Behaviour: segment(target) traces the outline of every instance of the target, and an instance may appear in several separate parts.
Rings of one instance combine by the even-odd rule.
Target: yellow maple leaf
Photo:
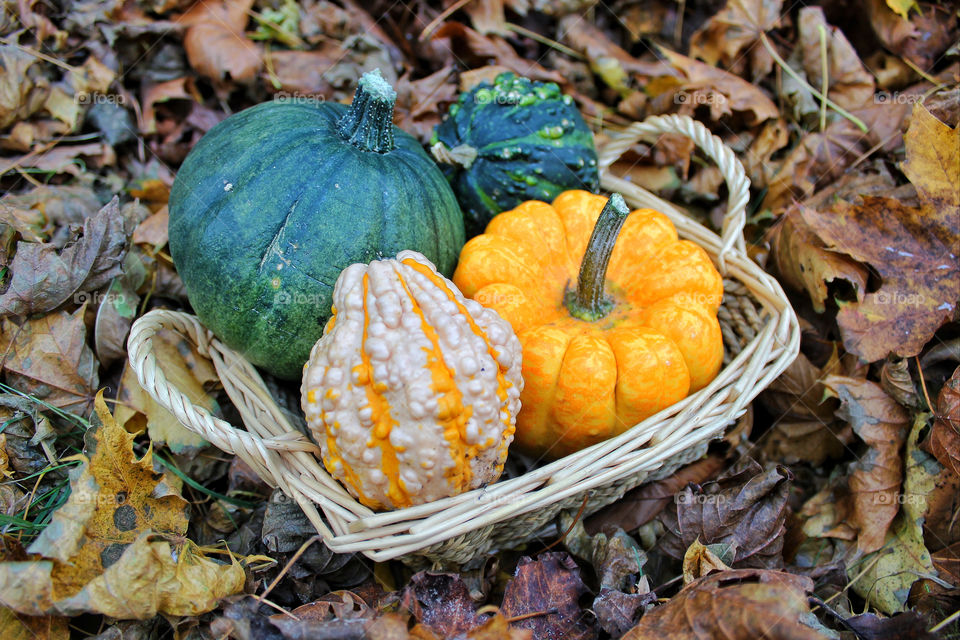
[[[71,615],[89,612],[127,619],[145,619],[160,613],[175,615],[195,615],[213,609],[221,597],[242,591],[246,575],[235,557],[227,565],[207,558],[199,548],[184,537],[188,526],[187,502],[153,470],[151,450],[138,460],[133,450],[133,436],[118,425],[104,403],[101,391],[96,398],[95,409],[102,425],[87,431],[82,462],[70,475],[71,493],[66,503],[55,512],[50,523],[28,549],[32,557],[25,561],[0,563],[0,593],[4,594],[3,604],[20,613]]]

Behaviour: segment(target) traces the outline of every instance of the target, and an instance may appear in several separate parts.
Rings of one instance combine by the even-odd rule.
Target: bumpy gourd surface
[[[722,337],[716,315],[723,294],[722,279],[704,250],[692,242],[679,240],[674,226],[665,215],[645,208],[631,212],[619,234],[607,272],[605,291],[615,308],[605,317],[592,323],[571,316],[563,302],[565,293],[576,288],[580,264],[594,226],[607,198],[581,191],[567,191],[550,204],[531,200],[493,219],[484,234],[469,240],[462,251],[453,282],[468,296],[493,309],[510,322],[522,343],[524,387],[515,447],[554,458],[618,434],[706,385],[718,373],[723,357]]]
[[[316,343],[304,372],[302,400],[307,422],[321,447],[324,466],[364,504],[376,509],[405,507],[457,494],[496,480],[501,473],[514,432],[522,387],[520,345],[509,324],[494,312],[465,297],[421,255],[406,250],[393,259],[349,266],[339,278],[333,297],[335,310],[322,339]]]
[[[540,83],[506,73],[499,75],[493,84],[483,83],[461,95],[449,109],[449,117],[436,128],[431,143],[441,142],[450,149],[464,144],[476,149],[477,157],[469,167],[445,167],[468,221],[468,236],[480,232],[493,216],[530,199],[551,200],[565,190],[578,188],[596,190],[599,180],[593,136],[570,97],[563,94],[555,83]]]
[[[407,249],[418,250],[436,262],[442,273],[451,273],[464,238],[462,216],[452,191],[437,167],[415,139],[394,127],[395,148],[387,153],[364,152],[338,135],[335,125],[348,107],[332,103],[264,103],[227,118],[200,140],[179,171],[170,198],[170,250],[197,315],[223,342],[244,354],[251,362],[281,376],[296,380],[329,315],[333,285],[344,267]]]

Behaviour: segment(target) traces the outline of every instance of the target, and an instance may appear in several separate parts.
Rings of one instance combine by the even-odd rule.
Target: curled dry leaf
[[[860,378],[831,375],[826,378],[825,386],[832,395],[840,399],[841,405],[836,415],[850,424],[856,434],[869,448],[851,466],[852,470],[848,481],[852,504],[849,523],[859,531],[858,548],[865,553],[876,551],[883,545],[887,532],[899,509],[898,498],[903,477],[900,449],[906,439],[909,420],[909,414],[876,383]]]
[[[743,75],[748,62],[752,77],[755,81],[770,73],[774,62],[766,48],[759,44],[760,34],[779,27],[783,0],[728,0],[726,7],[692,36],[690,46],[691,56],[702,59],[712,66],[720,66],[738,75]]]
[[[950,379],[942,386],[936,405],[936,417],[929,438],[928,449],[943,466],[960,476],[960,367],[957,367]]]
[[[906,408],[916,409],[921,406],[921,400],[911,374],[909,366],[909,360],[905,358],[888,358],[883,364],[881,371],[881,385],[885,392]]]
[[[787,503],[792,475],[785,467],[777,467],[766,472],[753,460],[745,458],[730,468],[715,481],[705,484],[700,491],[688,487],[677,494],[675,508],[667,510],[660,516],[666,530],[657,548],[675,558],[683,558],[687,549],[697,540],[706,545],[726,544],[733,552],[732,564],[742,567],[780,567],[783,563],[782,552],[787,511]]]
[[[715,545],[705,546],[697,538],[688,548],[683,556],[682,573],[684,586],[713,572],[720,571],[732,570],[717,553],[720,552],[728,556],[732,555],[732,550],[725,545]]]
[[[681,113],[688,112],[691,116],[698,105],[704,104],[709,106],[709,117],[714,121],[737,113],[742,114],[748,125],[757,125],[769,119],[779,117],[779,110],[770,98],[758,87],[731,73],[660,47],[659,51],[668,60],[679,75],[678,93],[674,94],[673,102],[681,104]]]
[[[72,243],[61,250],[51,243],[19,242],[10,269],[11,275],[7,288],[0,297],[0,315],[16,315],[21,316],[52,311],[72,298],[74,303],[82,303],[91,297],[86,292],[96,291],[120,274],[122,262],[127,249],[127,237],[124,218],[120,213],[118,200],[115,196],[112,201],[84,222],[82,234]]]
[[[703,459],[681,468],[667,478],[638,487],[626,493],[621,499],[587,518],[584,522],[586,533],[594,534],[606,527],[616,527],[628,531],[632,531],[652,520],[670,503],[674,501],[674,495],[689,484],[700,484],[714,477],[724,468],[724,458],[714,455],[710,455]]]
[[[513,623],[516,628],[532,630],[534,638],[565,638],[575,640],[596,639],[597,632],[593,624],[581,610],[577,600],[588,591],[580,576],[580,571],[573,559],[566,553],[548,552],[542,554],[535,560],[525,556],[519,561],[515,575],[506,585],[501,611],[508,618],[531,615]]]
[[[244,570],[234,558],[226,565],[207,559],[200,549],[184,538],[187,526],[187,503],[153,469],[150,451],[138,460],[132,449],[133,437],[117,425],[107,408],[100,393],[95,406],[101,425],[87,431],[81,464],[70,473],[71,493],[66,503],[54,512],[51,522],[27,549],[32,557],[21,562],[0,563],[0,589],[9,607],[30,615],[97,613],[124,619],[148,619],[161,612],[177,616],[197,615],[213,608],[220,597],[241,591],[245,581]]]
[[[723,640],[825,640],[829,638],[807,624],[813,617],[807,603],[809,594],[813,589],[813,581],[809,578],[776,571],[756,569],[743,569],[713,573],[688,585],[665,604],[647,613],[636,627],[623,636],[623,640],[659,640],[663,638],[674,640],[701,640],[708,637]]]

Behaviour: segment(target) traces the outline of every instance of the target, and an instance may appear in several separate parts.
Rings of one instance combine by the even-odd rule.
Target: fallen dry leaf
[[[88,292],[96,291],[121,272],[121,266],[127,247],[124,217],[120,213],[117,197],[115,197],[96,214],[85,221],[81,235],[71,244],[61,250],[51,243],[19,242],[10,268],[11,276],[7,288],[0,297],[0,315],[24,316],[52,311],[69,300],[80,305],[91,297]]]
[[[70,640],[69,618],[54,616],[32,616],[21,614],[4,606],[6,598],[0,593],[0,636],[6,640]],[[0,541],[0,563],[25,561],[29,557],[19,541],[12,537],[4,536]]]
[[[25,393],[29,393],[60,409],[81,415],[87,415],[92,407],[94,394],[99,382],[98,365],[92,351],[86,343],[86,328],[83,317],[87,305],[83,305],[72,314],[65,311],[54,312],[25,321],[21,326],[4,317],[0,329],[0,352],[5,354],[3,365],[7,384]]]
[[[894,505],[901,504],[900,511],[892,527],[876,550],[848,564],[847,573],[853,583],[852,588],[872,606],[885,613],[890,614],[904,611],[911,587],[918,579],[935,574],[931,556],[925,545],[922,526],[927,506],[927,497],[934,487],[937,474],[922,459],[928,455],[918,449],[919,432],[926,426],[926,416],[919,413],[910,432],[906,448],[907,469],[902,492],[894,497]]]
[[[638,76],[648,78],[677,75],[668,65],[660,61],[650,62],[639,60],[614,43],[597,26],[578,15],[569,15],[560,20],[558,24],[558,39],[584,55],[590,64],[590,69],[595,73],[611,88],[615,90],[623,97],[633,93]]]
[[[29,69],[37,62],[37,58],[18,48],[8,44],[1,44],[0,49],[0,64],[5,72],[0,75],[0,129],[5,129],[15,122],[27,119],[34,113],[42,108],[49,92],[49,80],[41,74],[28,73]]]
[[[587,589],[580,576],[580,571],[573,559],[566,553],[549,552],[541,554],[536,560],[524,556],[519,562],[514,577],[506,584],[501,611],[507,618],[536,614],[513,623],[513,627],[532,630],[534,638],[567,638],[573,640],[584,640],[597,638],[597,630],[581,610],[578,601]]]
[[[773,414],[775,419],[770,431],[763,437],[762,444],[764,450],[774,459],[790,464],[800,459],[820,466],[829,458],[840,458],[853,436],[849,427],[837,423],[833,415],[839,403],[834,399],[825,397],[825,388],[823,382],[827,375],[845,373],[845,368],[835,346],[824,367],[816,367],[802,351],[787,368],[759,397],[764,407]]]
[[[876,269],[883,281],[878,291],[857,295],[857,301],[849,302],[838,301],[840,308],[837,319],[846,349],[870,362],[885,358],[891,352],[904,357],[916,356],[939,327],[953,317],[960,285],[960,263],[952,252],[960,236],[960,216],[947,209],[918,211],[890,198],[864,197],[861,204],[838,202],[826,212],[801,206],[803,219],[830,250],[847,255]]]
[[[741,567],[779,567],[783,565],[782,553],[787,504],[792,475],[784,466],[765,471],[752,459],[746,458],[731,467],[716,480],[694,490],[689,486],[675,496],[675,508],[665,510],[660,517],[666,530],[658,545],[658,549],[674,558],[681,559],[692,544],[698,540],[705,545],[722,544],[728,546],[733,554],[731,564]]]
[[[67,502],[54,512],[52,520],[28,548],[31,558],[20,562],[0,563],[0,592],[5,594],[6,604],[17,611],[31,615],[98,613],[122,619],[147,619],[161,612],[176,616],[197,615],[213,608],[220,597],[241,591],[246,579],[242,568],[234,557],[228,565],[207,559],[198,547],[183,537],[187,528],[187,502],[163,481],[163,475],[154,471],[150,451],[138,460],[132,449],[133,437],[116,424],[99,393],[96,402],[96,413],[102,423],[86,432],[82,464],[70,472],[71,492]]]
[[[246,82],[254,79],[263,64],[261,47],[246,37],[244,31],[254,0],[214,0],[196,4],[176,21],[189,26],[183,41],[183,45],[191,65],[197,72],[215,81],[223,81],[227,76],[235,82]]]
[[[69,619],[65,617],[53,616],[29,616],[17,613],[10,609],[0,606],[0,635],[6,640],[69,640],[70,636]]]
[[[409,73],[398,80],[395,86],[397,93],[395,112],[395,124],[424,143],[429,140],[434,127],[440,123],[447,111],[448,106],[455,101],[458,95],[458,88],[453,66],[448,66],[414,82],[409,79]]]
[[[949,10],[949,6],[941,3],[924,2],[919,11],[908,20],[898,15],[887,6],[885,0],[869,0],[865,4],[867,18],[874,33],[885,48],[894,54],[908,59],[921,69],[931,69],[939,57],[956,41],[957,18],[955,12]]]
[[[906,158],[902,168],[904,173],[916,188],[921,199],[927,207],[925,214],[937,218],[942,218],[947,224],[937,226],[949,227],[949,219],[960,214],[960,127],[952,128],[940,121],[921,103],[917,103],[913,109],[904,139]],[[956,226],[952,235],[943,238],[956,242],[957,236]]]
[[[686,586],[665,604],[647,613],[636,627],[623,636],[623,640],[702,640],[706,639],[727,640],[826,640],[827,636],[805,624],[811,617],[806,595],[813,591],[813,581],[809,578],[776,571],[756,569],[743,569],[713,573]]]
[[[408,585],[403,589],[402,602],[418,622],[442,638],[448,638],[463,634],[480,625],[482,619],[477,616],[468,589],[459,575],[450,573],[440,573],[421,571],[412,576]]]
[[[899,509],[899,496],[903,473],[900,449],[906,439],[909,420],[909,414],[876,383],[865,379],[831,375],[823,382],[829,392],[842,402],[836,415],[850,424],[856,434],[868,447],[867,451],[852,464],[848,483],[852,502],[852,512],[848,522],[859,531],[858,548],[865,553],[876,551],[883,545],[886,534]]]
[[[169,215],[168,208],[165,204],[163,207],[141,222],[134,230],[132,236],[132,241],[137,244],[149,245],[154,252],[161,249],[168,243],[168,225]]]
[[[779,27],[783,0],[728,0],[724,9],[713,17],[691,37],[690,56],[702,59],[714,67],[719,65],[737,75],[743,75],[748,66],[755,81],[770,73],[774,62],[768,51],[759,42],[760,35],[766,32]]]
[[[871,613],[866,613],[848,618],[843,622],[847,627],[856,633],[858,637],[867,640],[938,640],[938,636],[928,631],[930,623],[915,611],[909,611],[902,614],[890,617],[881,617]]]
[[[941,464],[960,477],[960,367],[958,367],[950,378],[943,386],[938,397],[936,407],[936,417],[929,438],[928,448]]]
[[[921,400],[917,388],[910,371],[910,361],[905,358],[888,358],[883,364],[881,369],[880,380],[882,388],[900,404],[911,409],[917,409],[921,407]]]
[[[823,81],[823,61],[821,51],[821,32],[825,40],[827,57],[828,97],[842,107],[849,110],[857,108],[873,102],[875,87],[873,76],[866,69],[842,31],[827,24],[822,7],[802,7],[799,12],[799,47],[803,69],[810,84],[821,91]]]
[[[683,556],[682,573],[684,586],[713,572],[720,571],[727,571],[731,569],[716,552],[722,549],[729,555],[731,550],[724,545],[713,545],[709,546],[703,545],[697,538],[688,548]]]
[[[723,469],[725,459],[716,455],[710,455],[703,459],[681,468],[665,479],[642,485],[628,492],[619,500],[585,519],[584,524],[587,533],[596,534],[606,527],[619,528],[629,532],[651,521],[670,503],[674,501],[674,495],[689,484],[700,484],[714,477]]]
[[[485,36],[459,22],[447,21],[432,35],[433,40],[449,38],[455,57],[465,60],[472,58],[487,61],[492,60],[522,76],[545,82],[565,83],[564,77],[555,71],[546,69],[535,60],[527,59],[519,55],[513,47],[503,38],[493,35]]]
[[[844,172],[868,146],[869,137],[848,120],[839,118],[833,120],[824,131],[805,135],[781,162],[778,169],[768,180],[768,191],[761,206],[778,214],[796,201],[800,201],[810,196],[817,190],[840,178]]]
[[[770,98],[758,87],[731,73],[660,47],[659,52],[668,60],[679,75],[678,93],[674,93],[672,101],[681,105],[681,113],[692,115],[699,105],[708,105],[710,119],[715,120],[738,113],[742,114],[748,124],[752,126],[779,116],[779,110]]]
[[[797,290],[806,290],[816,312],[823,313],[828,295],[828,283],[840,280],[850,283],[856,292],[866,292],[868,271],[863,265],[842,253],[830,250],[805,221],[800,206],[789,208],[768,232],[771,249],[772,264],[783,282]]]

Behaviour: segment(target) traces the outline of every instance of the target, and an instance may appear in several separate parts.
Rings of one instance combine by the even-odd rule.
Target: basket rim
[[[632,208],[656,207],[672,220],[679,235],[702,246],[727,279],[741,284],[764,311],[761,328],[707,386],[614,437],[538,467],[522,475],[441,500],[403,509],[375,513],[358,502],[328,474],[313,452],[319,449],[291,425],[269,394],[257,370],[241,356],[223,344],[191,314],[157,308],[134,321],[128,340],[128,360],[143,388],[183,424],[223,450],[243,458],[268,483],[279,488],[298,503],[333,552],[359,552],[377,561],[403,556],[484,527],[492,527],[523,514],[555,505],[565,498],[613,483],[633,473],[659,468],[675,454],[714,437],[746,411],[747,404],[791,363],[799,351],[800,333],[798,320],[780,284],[747,256],[742,234],[750,185],[742,166],[728,147],[701,124],[685,116],[655,116],[634,124],[606,145],[600,153],[601,187],[606,192],[620,191]],[[720,236],[671,205],[627,180],[609,174],[608,167],[640,138],[661,133],[686,134],[718,164],[729,186],[730,200]],[[179,390],[169,385],[153,354],[151,340],[158,331],[171,328],[194,342],[201,354],[211,359],[231,400],[239,410],[246,430],[241,430],[195,406]]]

